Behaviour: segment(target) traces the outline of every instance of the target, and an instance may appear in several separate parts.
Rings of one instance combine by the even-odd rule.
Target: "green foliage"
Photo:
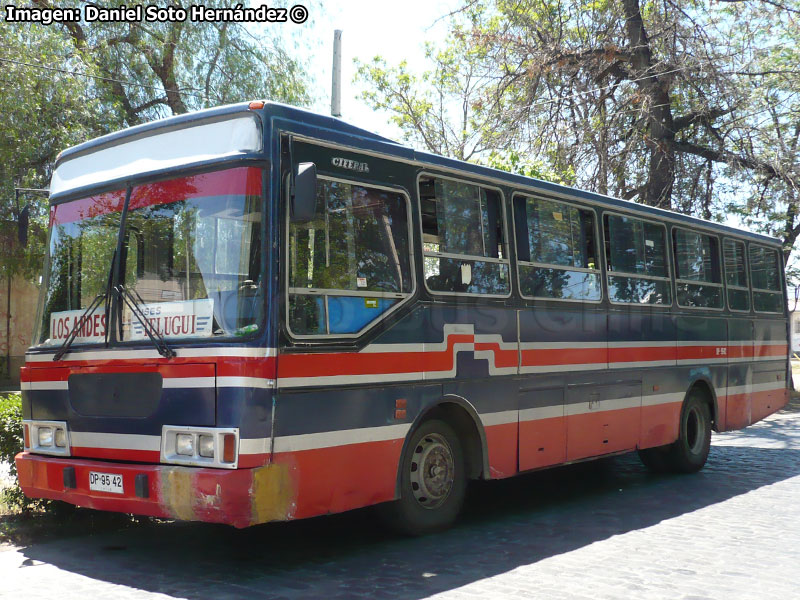
[[[682,3],[639,0],[470,0],[447,16],[451,31],[439,47],[428,49],[432,70],[419,76],[376,58],[370,65],[361,65],[358,77],[370,87],[362,96],[373,107],[389,111],[409,141],[445,155],[478,161],[603,193],[665,207],[709,219],[727,221],[782,238],[787,259],[800,235],[800,90],[800,20],[800,0],[781,2]]]
[[[76,56],[68,40],[54,28],[35,25],[18,26],[6,25],[0,29],[0,58],[16,62],[1,62],[0,93],[3,121],[0,131],[0,223],[5,223],[0,240],[0,275],[20,274],[32,279],[41,272],[48,212],[46,194],[25,192],[20,199],[20,205],[32,204],[28,249],[23,249],[16,240],[16,226],[15,187],[46,188],[57,153],[66,147],[121,126],[121,121],[103,107],[86,80],[54,69],[86,69]]]
[[[153,23],[83,22],[48,26],[7,24],[0,28],[0,103],[4,122],[0,128],[0,276],[21,275],[35,281],[42,271],[48,221],[47,194],[24,193],[18,208],[15,203],[14,187],[47,188],[57,153],[65,148],[127,126],[192,110],[260,97],[302,106],[311,102],[309,76],[288,43],[275,28],[256,31],[239,23],[186,23]],[[28,203],[32,206],[28,248],[22,248],[16,239],[17,210]],[[236,6],[235,0],[219,0],[206,5],[217,7]],[[117,6],[119,2],[99,1],[96,6]],[[63,3],[63,7],[84,5],[74,0]]]
[[[11,474],[16,476],[16,467],[13,460],[15,455],[23,450],[22,438],[22,419],[21,396],[18,394],[9,394],[7,395],[0,395],[0,462],[11,464]]]
[[[52,501],[28,498],[24,495],[16,482],[17,472],[14,457],[23,450],[22,429],[22,418],[21,395],[17,394],[0,395],[0,463],[7,463],[10,467],[10,474],[14,480],[14,484],[0,492],[0,504],[4,504],[6,508],[16,511],[28,511],[36,509],[48,509],[53,505]]]
[[[518,152],[512,150],[507,152],[491,151],[485,161],[478,161],[478,164],[484,164],[490,167],[517,174],[542,180],[569,186],[575,185],[576,175],[573,167],[564,165],[559,169],[542,161],[525,160]]]

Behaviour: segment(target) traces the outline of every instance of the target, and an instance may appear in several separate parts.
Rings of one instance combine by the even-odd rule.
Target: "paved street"
[[[715,436],[710,461],[703,473],[691,476],[652,476],[643,469],[635,455],[535,474],[509,481],[474,485],[463,522],[450,532],[421,539],[395,538],[378,528],[369,510],[290,524],[267,525],[242,531],[208,525],[180,523],[149,523],[133,529],[52,541],[0,552],[0,598],[217,598],[389,598],[412,599],[540,598],[787,599],[800,597],[800,404],[744,431]]]

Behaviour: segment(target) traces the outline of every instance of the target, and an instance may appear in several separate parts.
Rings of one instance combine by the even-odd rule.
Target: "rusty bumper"
[[[20,485],[24,493],[29,497],[61,500],[75,505],[102,510],[129,513],[173,519],[223,523],[239,528],[266,522],[291,519],[295,510],[294,495],[295,487],[290,480],[287,467],[280,465],[269,465],[247,469],[229,470],[163,465],[123,464],[94,460],[52,457],[23,452],[15,457]],[[89,490],[89,471],[120,475],[123,479],[123,494]]]

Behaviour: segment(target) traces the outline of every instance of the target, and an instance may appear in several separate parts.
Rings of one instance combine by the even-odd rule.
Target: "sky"
[[[334,29],[342,29],[342,119],[346,121],[398,141],[401,136],[398,128],[389,122],[388,113],[377,113],[357,98],[363,87],[353,83],[356,70],[352,59],[357,58],[362,62],[369,62],[376,55],[382,56],[390,66],[406,60],[412,73],[420,73],[429,68],[424,52],[425,41],[443,41],[447,32],[446,19],[440,19],[462,4],[462,0],[406,0],[401,2],[385,0],[360,1],[356,0],[341,0],[309,6],[313,23],[303,35],[311,36],[312,48],[306,68],[316,83],[319,98],[311,108],[317,112],[329,114]]]

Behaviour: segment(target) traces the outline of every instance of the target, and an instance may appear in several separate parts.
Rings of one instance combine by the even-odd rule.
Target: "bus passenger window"
[[[783,313],[784,309],[780,270],[778,255],[776,250],[757,245],[751,244],[749,250],[750,270],[753,292],[753,305],[756,312]]]
[[[406,197],[398,193],[378,188],[319,178],[317,182],[317,205],[314,219],[307,222],[290,222],[289,227],[288,263],[289,279],[288,302],[288,326],[295,336],[335,335],[355,335],[399,304],[414,291],[410,261],[409,230]]]
[[[676,268],[676,281],[677,299],[680,306],[696,308],[712,308],[721,309],[724,303],[722,291],[723,290],[720,269],[718,241],[716,237],[676,228],[673,232],[673,237]]]
[[[745,264],[745,246],[743,242],[725,239],[723,243],[724,268],[727,287],[728,306],[732,311],[750,311],[750,295]]]
[[[473,184],[446,179],[430,177],[422,177],[419,184],[422,218],[424,266],[425,283],[429,290],[446,294],[462,293],[506,296],[510,294],[509,266],[505,251],[505,243],[501,199],[498,193]]]
[[[521,196],[514,196],[515,220],[521,294],[525,297],[596,301],[601,299],[600,273],[598,267],[593,211],[550,200]]]
[[[610,302],[623,303],[658,304],[667,305],[672,303],[670,282],[667,259],[666,231],[663,225],[621,215],[606,214],[604,218],[604,231],[606,243],[607,277]]]

